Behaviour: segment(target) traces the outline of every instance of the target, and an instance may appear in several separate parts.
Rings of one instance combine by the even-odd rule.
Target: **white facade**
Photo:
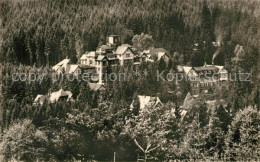
[[[92,51],[86,54],[83,54],[81,58],[79,60],[80,64],[91,66],[95,66],[96,64],[96,59],[95,61],[96,53],[95,51]]]

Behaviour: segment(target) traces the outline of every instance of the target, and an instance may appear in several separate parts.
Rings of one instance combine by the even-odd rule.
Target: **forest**
[[[137,155],[147,154],[155,160],[161,161],[194,159],[195,160],[253,160],[258,161],[260,156],[259,141],[260,111],[259,107],[260,35],[260,2],[256,0],[249,1],[245,0],[211,0],[131,0],[127,1],[119,0],[20,0],[2,0],[0,4],[0,58],[1,62],[0,85],[0,161],[16,160],[27,161],[64,161],[87,160],[112,161],[116,152],[116,160],[137,161]],[[148,70],[149,76],[133,76],[132,67],[118,68],[116,72],[125,72],[128,80],[122,81],[108,82],[106,90],[102,93],[91,90],[86,82],[62,80],[53,83],[51,77],[51,67],[68,56],[75,64],[80,56],[87,51],[93,51],[100,45],[106,43],[106,35],[115,34],[120,35],[122,43],[133,44],[132,38],[143,33],[150,35],[154,43],[154,47],[162,47],[170,51],[170,60],[168,64],[162,61],[141,65],[140,70]],[[230,84],[229,89],[215,90],[214,100],[218,100],[213,112],[207,104],[207,98],[201,96],[184,104],[184,100],[190,89],[188,82],[183,82],[177,86],[174,82],[156,81],[156,71],[177,71],[177,65],[201,66],[205,63],[210,64],[214,61],[215,65],[223,65],[229,72],[236,73],[240,72],[251,73],[251,82],[234,81]],[[36,94],[45,94],[61,89],[72,91],[75,102],[59,102],[52,104],[45,103],[41,106],[32,105]],[[139,95],[158,96],[164,104],[151,112],[147,111],[144,115],[136,111],[131,111],[129,105]],[[41,82],[12,81],[12,73],[34,73],[45,76]],[[180,109],[181,105],[189,112],[182,118]],[[212,42],[218,42],[222,44],[220,48],[213,47]],[[198,50],[193,50],[195,43],[199,43]],[[228,103],[223,106],[222,99]],[[135,108],[139,107],[137,102]]]

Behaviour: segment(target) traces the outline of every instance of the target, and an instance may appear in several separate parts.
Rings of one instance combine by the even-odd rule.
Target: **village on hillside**
[[[0,146],[0,162],[19,161],[49,161],[53,162],[68,161],[78,162],[93,161],[135,161],[140,162],[163,161],[199,161],[260,161],[259,137],[260,113],[260,0],[115,0],[2,0],[0,4]]]
[[[167,63],[172,56],[171,56],[170,52],[163,48],[151,48],[147,50],[140,51],[128,44],[120,44],[120,36],[116,35],[109,35],[107,38],[107,44],[98,46],[96,51],[87,52],[80,56],[77,63],[73,64],[69,58],[65,58],[52,67],[53,72],[61,75],[66,74],[77,76],[83,73],[88,74],[94,76],[95,79],[88,82],[89,88],[93,91],[104,91],[106,88],[106,84],[104,81],[104,75],[107,71],[108,67],[114,67],[121,66],[119,67],[132,66],[135,70],[142,64],[149,63],[153,64],[162,60]],[[217,101],[209,97],[213,94],[215,88],[221,89],[223,87],[228,89],[228,72],[224,66],[212,65],[205,64],[203,66],[197,67],[177,65],[177,73],[182,75],[183,79],[188,78],[190,86],[190,92],[188,92],[183,103],[185,108],[187,102],[193,98],[196,98],[200,95],[207,95],[209,99],[207,103],[212,106]],[[61,88],[59,91],[50,93],[45,95],[41,94],[37,95],[34,101],[34,105],[43,105],[44,102],[50,103],[54,103],[58,101],[74,101],[71,91],[65,91]],[[138,95],[141,104],[140,109],[147,107],[154,107],[163,104],[157,96],[146,96]],[[211,42],[215,46],[220,46],[220,43]],[[186,110],[182,110],[182,115],[186,115]],[[176,82],[177,87],[182,80]],[[197,43],[196,42],[194,50],[196,50]]]

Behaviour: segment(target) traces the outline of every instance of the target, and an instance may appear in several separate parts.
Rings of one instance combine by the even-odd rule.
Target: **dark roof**
[[[169,54],[169,51],[165,50],[167,49],[161,48],[154,48],[150,49],[150,54],[157,54],[159,52],[166,52],[164,53]]]
[[[99,47],[105,50],[113,50],[115,48],[107,45],[102,45]]]
[[[78,64],[80,68],[85,69],[95,69],[95,67],[94,66],[90,66],[82,64]]]
[[[108,35],[108,37],[111,37],[118,36],[120,35],[115,35],[111,34],[113,35]]]
[[[117,60],[118,59],[116,54],[114,54],[110,53],[112,54],[107,54],[106,56],[108,60]]]
[[[209,70],[214,71],[218,71],[219,69],[218,68],[214,66],[209,67],[205,66],[201,66],[203,67],[194,67],[195,71],[208,71]]]
[[[102,55],[98,55],[97,59],[95,60],[100,61],[107,58],[105,57],[107,56]]]
[[[150,54],[151,56],[156,58],[157,56],[158,58],[158,53],[161,52],[165,52],[165,54],[169,56],[170,52],[163,48],[151,48],[150,50]]]

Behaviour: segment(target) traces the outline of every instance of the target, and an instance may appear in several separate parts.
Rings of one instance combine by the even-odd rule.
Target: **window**
[[[91,59],[90,62],[91,66],[93,62]]]
[[[128,53],[127,52],[126,57],[130,57],[130,53]]]

